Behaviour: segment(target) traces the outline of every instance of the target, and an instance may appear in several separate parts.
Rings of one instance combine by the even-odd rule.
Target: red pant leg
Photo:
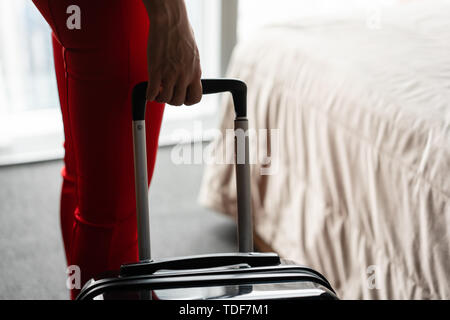
[[[65,151],[64,161],[65,165],[62,170],[63,183],[62,186],[60,202],[60,221],[66,257],[67,264],[72,265],[69,254],[71,238],[73,230],[74,220],[74,213],[77,206],[76,189],[76,181],[75,156],[73,152],[73,140],[72,142],[67,103],[67,86],[66,82],[64,61],[63,59],[64,49],[54,36],[52,33],[53,51],[57,82],[62,115],[64,126],[65,141],[64,145]]]
[[[63,81],[66,85],[59,85],[60,94],[66,137],[66,170],[69,149],[73,157],[75,183],[74,188],[76,194],[72,197],[62,197],[62,203],[68,198],[76,200],[73,228],[70,236],[65,237],[68,261],[80,266],[83,283],[93,276],[106,270],[118,268],[121,263],[137,260],[135,201],[133,171],[130,94],[132,88],[137,82],[146,80],[146,37],[148,26],[145,10],[140,0],[89,0],[77,1],[55,0],[34,0],[36,4],[51,26],[62,49],[62,69],[57,68],[59,82]],[[150,103],[147,116],[147,128],[149,180],[152,174],[157,150],[157,141],[164,107],[160,104]],[[70,30],[66,28],[67,6],[77,4],[81,10],[81,30]]]

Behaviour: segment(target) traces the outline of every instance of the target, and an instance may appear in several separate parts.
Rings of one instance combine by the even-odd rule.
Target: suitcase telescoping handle
[[[239,80],[231,79],[202,79],[203,94],[208,94],[224,92],[231,92],[234,104],[235,116],[234,126],[235,132],[235,152],[238,220],[237,218],[239,252],[253,252],[253,232],[251,210],[249,152],[249,144],[247,132],[248,128],[248,121],[246,115],[246,95],[247,89],[245,83]],[[132,95],[133,139],[137,217],[139,258],[141,262],[151,260],[148,197],[147,155],[146,150],[145,119],[147,82],[143,82],[136,85],[133,90]]]

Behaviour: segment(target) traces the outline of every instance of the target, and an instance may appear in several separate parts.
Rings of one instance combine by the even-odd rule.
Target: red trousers
[[[52,28],[55,66],[65,134],[65,150],[61,204],[61,226],[68,265],[80,266],[82,284],[95,275],[107,270],[116,269],[123,263],[136,261],[138,257],[135,206],[131,113],[131,90],[136,83],[147,80],[146,44],[149,24],[147,14],[141,0],[32,0]],[[147,105],[147,143],[149,182],[152,176],[157,150],[158,138],[165,105],[152,102]],[[67,10],[72,5],[78,6],[79,11]]]

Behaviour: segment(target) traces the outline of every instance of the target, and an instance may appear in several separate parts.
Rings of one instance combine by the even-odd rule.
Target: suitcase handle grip
[[[280,265],[281,261],[278,255],[274,253],[230,253],[228,254],[213,254],[192,256],[181,258],[167,259],[155,261],[149,261],[122,265],[120,269],[120,276],[124,277],[128,276],[149,275],[161,270],[178,270],[201,269],[220,267],[243,264],[247,264],[251,267],[259,267]]]
[[[247,89],[246,85],[243,81],[235,79],[202,79],[202,94],[211,94],[225,92],[230,92],[232,95],[236,117],[246,117],[247,106],[246,105],[246,97]],[[146,96],[147,82],[141,82],[134,87],[132,94],[132,111],[133,121],[145,120]]]
[[[246,102],[247,88],[244,82],[234,79],[202,79],[203,94],[209,94],[223,92],[231,92],[233,99],[235,114],[235,150],[237,201],[237,228],[239,252],[253,252],[253,231],[251,209],[249,152],[248,121],[246,117],[247,109]],[[133,144],[137,218],[139,259],[144,262],[151,260],[150,247],[150,239],[148,195],[147,157],[146,148],[145,118],[147,82],[141,82],[134,87],[132,93]]]

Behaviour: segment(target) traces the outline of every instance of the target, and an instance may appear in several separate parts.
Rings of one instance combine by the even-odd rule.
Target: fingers
[[[172,99],[168,102],[170,105],[179,106],[185,103],[186,95],[187,85],[185,81],[181,80],[182,81],[179,81],[174,89],[173,95]]]
[[[161,80],[158,76],[150,77],[147,89],[147,100],[151,101],[155,101],[159,103],[167,103],[171,105],[178,106],[183,104],[188,105],[192,105],[200,102],[202,95],[202,88],[200,76],[195,77],[195,79],[190,81],[182,77],[176,78],[166,78],[166,80]]]
[[[177,81],[166,82],[160,86],[156,84],[155,85],[156,81],[150,81],[148,89],[147,99],[151,101],[156,101],[160,103],[167,103],[171,105],[178,106],[185,104],[186,105],[192,105],[197,103],[201,101],[202,95],[202,87],[200,79],[196,80],[189,84],[181,79]]]
[[[183,1],[168,1],[172,5],[164,6],[166,17],[161,13],[151,17],[152,24],[149,30],[147,46],[147,67],[149,82],[147,93],[147,99],[151,101],[156,101],[160,103],[166,103],[178,106],[182,104],[192,105],[200,101],[202,92],[200,80],[201,76],[201,69],[199,52]],[[177,23],[168,23],[173,20]]]
[[[159,77],[157,76],[152,76],[150,79],[150,80],[147,87],[147,100],[150,101],[154,101],[159,94],[160,92],[161,86],[161,82]]]
[[[156,96],[155,101],[159,102],[160,103],[169,103],[172,99],[175,82],[176,81],[170,80],[166,80],[168,81],[163,81],[161,84],[161,88],[160,93]]]
[[[186,96],[184,104],[187,105],[192,105],[197,103],[201,101],[202,95],[202,85],[200,80],[196,80],[189,85],[187,89]]]

